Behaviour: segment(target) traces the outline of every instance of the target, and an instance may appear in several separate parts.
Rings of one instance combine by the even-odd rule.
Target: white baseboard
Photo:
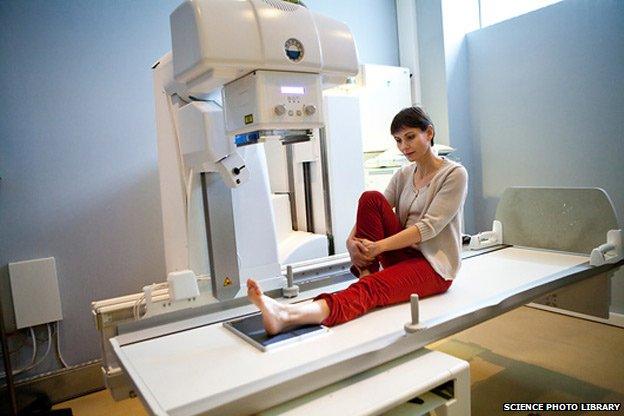
[[[526,305],[526,306],[547,311],[592,321],[606,324],[619,327],[624,328],[624,314],[610,312],[608,319],[601,318],[593,316],[569,311],[557,308],[534,303],[530,303]]]

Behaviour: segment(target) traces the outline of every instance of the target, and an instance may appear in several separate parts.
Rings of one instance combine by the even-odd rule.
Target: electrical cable
[[[17,374],[19,374],[23,372],[29,371],[36,367],[44,361],[47,357],[48,356],[51,349],[52,339],[51,329],[50,324],[46,324],[48,336],[48,344],[46,350],[46,351],[42,357],[35,363],[19,371]]]
[[[39,360],[35,362],[38,350],[37,345],[37,338],[34,331],[33,327],[29,327],[31,337],[33,344],[33,349],[30,363],[24,367],[17,369],[13,371],[13,376],[29,371],[39,365],[46,358],[49,353],[51,346],[52,336],[49,324],[47,324],[48,338],[48,346],[45,353]],[[0,378],[6,378],[6,373],[2,372],[4,373],[0,373]]]
[[[18,347],[11,349],[8,350],[9,355],[13,355],[17,353],[24,348],[27,344],[27,342],[28,336],[23,333],[21,329],[5,335],[7,335],[7,337],[17,336],[21,336],[21,341]],[[37,337],[37,341],[42,342],[46,341],[44,340],[46,339],[39,339],[39,337]]]
[[[140,314],[140,307],[142,302],[145,298],[145,296],[143,293],[135,303],[133,307],[133,315],[135,320],[138,320],[140,317],[139,312]]]
[[[52,328],[52,336],[54,337],[56,335],[56,331],[54,325]],[[45,337],[44,339],[40,339],[37,335],[37,341],[42,343],[45,342]]]
[[[25,367],[24,368],[34,364],[38,350],[37,352],[37,340],[33,327],[29,327],[29,329],[33,345],[30,363]],[[22,372],[23,368],[21,369],[17,369],[13,371],[13,374],[16,375]],[[4,372],[2,375],[5,376]]]
[[[144,292],[135,302],[133,306],[133,315],[135,320],[138,320],[141,316],[140,309],[142,304],[145,299],[146,301],[145,294]],[[168,283],[166,282],[162,282],[164,283],[157,283],[159,284],[153,283],[151,287],[152,292],[159,289],[163,289],[167,287]]]
[[[54,325],[55,325],[56,333],[56,351],[57,357],[60,362],[64,368],[68,368],[70,367],[65,361],[62,356],[60,348],[60,321],[56,321]]]

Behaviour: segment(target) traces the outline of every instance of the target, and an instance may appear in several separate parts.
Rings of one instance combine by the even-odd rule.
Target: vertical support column
[[[315,233],[314,225],[313,202],[311,184],[312,183],[311,176],[311,162],[302,162],[303,176],[303,181],[305,201],[306,225],[308,232]]]
[[[284,144],[286,147],[286,159],[288,174],[288,192],[289,196],[292,227],[294,231],[298,231],[298,220],[297,216],[296,195],[295,185],[294,168],[294,164],[293,151],[292,144]]]
[[[319,130],[320,152],[321,160],[322,182],[323,189],[326,233],[328,241],[328,255],[334,255],[335,252],[331,206],[331,194],[329,176],[329,169],[328,146],[326,130],[324,127]]]
[[[208,248],[212,289],[214,298],[221,300],[234,298],[240,288],[240,272],[238,262],[238,254],[235,233],[231,189],[227,187],[218,174],[214,173],[205,173],[201,175],[206,229],[206,233],[208,240]]]

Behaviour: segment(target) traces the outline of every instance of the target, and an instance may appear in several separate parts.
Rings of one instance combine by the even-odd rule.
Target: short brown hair
[[[435,128],[430,118],[422,108],[417,106],[413,106],[404,109],[397,113],[393,119],[390,127],[390,131],[392,135],[407,127],[418,128],[424,132],[430,125],[434,130],[434,137],[435,135]],[[430,144],[433,145],[433,137]]]

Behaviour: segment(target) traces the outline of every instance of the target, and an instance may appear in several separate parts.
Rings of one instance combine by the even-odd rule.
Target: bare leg
[[[283,304],[263,294],[261,288],[255,280],[251,279],[247,280],[248,296],[249,300],[259,308],[262,314],[263,322],[266,332],[270,335],[274,335],[296,326],[308,324],[319,324],[329,316],[330,311],[326,301],[321,299],[317,301],[294,304]]]

